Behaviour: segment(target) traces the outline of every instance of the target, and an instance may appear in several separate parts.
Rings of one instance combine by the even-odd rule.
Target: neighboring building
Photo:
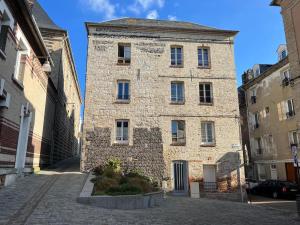
[[[300,0],[273,0],[271,5],[277,6],[281,6],[282,10],[281,13],[283,17],[286,38],[287,44],[287,48],[289,56],[290,68],[290,79],[293,85],[292,88],[292,95],[294,99],[294,106],[296,112],[300,112]],[[295,114],[295,127],[296,133],[293,133],[297,136],[298,142],[298,162],[300,157],[300,149],[299,151],[300,145],[300,113]],[[298,174],[298,181],[300,184],[300,168]]]
[[[25,168],[32,168],[49,165],[50,161],[50,155],[52,148],[52,141],[54,121],[56,92],[52,83],[48,78],[48,74],[44,70],[50,67],[49,62],[51,60],[39,31],[31,15],[28,4],[24,1],[14,1],[0,0],[0,43],[1,47],[0,54],[0,76],[1,82],[0,97],[0,168],[1,184],[8,184],[14,180],[17,171],[22,172]]]
[[[37,170],[41,167],[45,167],[60,160],[70,157],[78,153],[78,137],[80,109],[81,101],[76,73],[69,43],[67,39],[67,32],[55,26],[47,27],[52,21],[38,3],[32,0],[22,0],[14,1],[0,0],[0,23],[1,27],[0,40],[0,76],[1,80],[0,99],[0,167],[1,185],[11,183],[16,176],[17,172],[29,172],[33,169]],[[51,40],[46,34],[48,30],[54,34]]]
[[[279,62],[269,68],[254,78],[253,75],[254,71],[248,70],[243,76],[244,83],[239,89],[241,97],[243,94],[245,98],[240,98],[240,108],[241,116],[245,122],[242,126],[243,138],[243,145],[246,145],[249,151],[250,159],[252,166],[252,173],[248,172],[248,176],[259,180],[272,179],[279,179],[283,180],[296,181],[296,173],[291,152],[291,144],[299,144],[299,137],[297,129],[297,116],[298,112],[294,104],[300,97],[294,95],[294,83],[291,79],[291,74],[289,60],[287,56],[287,49],[285,45],[281,45],[277,51]]]
[[[38,1],[32,0],[32,13],[38,25],[47,48],[55,65],[50,75],[50,79],[51,79],[57,92],[55,113],[54,136],[54,151],[51,156],[52,163],[65,159],[78,154],[79,150],[79,146],[80,112],[82,102],[74,60],[72,55],[72,51],[69,38],[67,31],[59,27],[54,23],[41,6]]]
[[[125,168],[136,168],[159,182],[166,180],[169,191],[185,193],[189,190],[188,182],[192,180],[202,181],[202,188],[224,191],[235,189],[238,185],[238,175],[237,169],[239,165],[238,152],[232,147],[240,145],[238,98],[236,88],[236,78],[234,58],[234,41],[235,31],[220,30],[186,22],[137,19],[128,18],[99,23],[87,23],[88,39],[88,53],[83,138],[83,145],[81,167],[82,171],[88,171],[112,158],[119,158]]]

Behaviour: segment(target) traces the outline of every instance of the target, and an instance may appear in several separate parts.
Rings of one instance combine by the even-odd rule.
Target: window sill
[[[130,104],[130,100],[117,100],[113,103],[118,104]]]
[[[170,147],[171,146],[186,146],[186,145],[185,141],[184,143],[171,143]]]
[[[23,84],[19,81],[13,76],[12,75],[12,79],[13,81],[19,89],[23,90],[24,88]]]
[[[182,65],[170,65],[170,68],[184,68],[184,66]]]
[[[216,147],[216,144],[214,143],[209,143],[211,144],[208,143],[206,144],[202,144],[199,146],[204,147]]]
[[[185,101],[181,102],[170,102],[170,105],[184,105],[185,103]]]
[[[199,66],[196,68],[201,69],[211,69],[211,66]]]
[[[0,58],[3,58],[1,59],[6,60],[6,56],[7,57],[5,53],[1,50],[0,51]]]
[[[215,104],[213,103],[204,103],[200,102],[199,105],[208,106],[213,106]]]
[[[129,146],[129,142],[116,142],[111,145],[113,146]]]
[[[132,64],[128,63],[117,63],[118,66],[130,66]]]

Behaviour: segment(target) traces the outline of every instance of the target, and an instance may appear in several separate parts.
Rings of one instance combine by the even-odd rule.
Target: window
[[[262,154],[262,139],[260,138],[256,138],[256,146],[257,154],[260,155]]]
[[[201,131],[202,141],[202,145],[211,145],[215,144],[214,129],[214,123],[212,122],[202,122],[201,125]]]
[[[128,133],[129,121],[127,120],[117,120],[116,123],[116,141],[120,143],[128,143]]]
[[[281,55],[280,58],[281,60],[287,57],[287,52],[288,51],[285,50],[281,51]]]
[[[185,139],[185,121],[174,121],[176,120],[172,121],[172,143],[175,144],[185,144],[186,140]]]
[[[199,87],[200,97],[200,103],[207,104],[211,104],[213,102],[212,89],[212,84],[208,83],[200,83]]]
[[[289,137],[289,141],[291,145],[295,145],[294,144],[300,147],[299,144],[300,138],[299,140],[299,135],[297,131],[292,131],[288,133]]]
[[[171,65],[174,66],[182,66],[183,64],[183,48],[181,47],[171,47]]]
[[[286,114],[287,118],[290,118],[295,116],[294,106],[293,99],[290,99],[286,101]]]
[[[290,71],[288,70],[286,70],[281,73],[282,79],[282,86],[288,86],[290,83]]]
[[[174,103],[184,103],[184,83],[182,82],[171,82],[171,102]]]
[[[201,67],[210,67],[210,62],[209,57],[210,59],[209,52],[209,48],[198,48],[198,66]]]
[[[118,81],[118,89],[117,100],[125,101],[129,101],[130,99],[130,82],[128,81]]]
[[[119,44],[118,47],[118,63],[121,64],[130,64],[131,60],[131,45],[129,44]]]
[[[254,127],[255,129],[259,128],[259,118],[260,120],[259,112],[256,112],[254,115]]]
[[[11,23],[12,22],[9,16],[5,10],[4,9],[3,14],[0,10],[0,54],[1,52],[0,56],[6,57],[5,56],[5,51],[7,39],[7,35],[10,28],[10,26],[9,26]]]
[[[251,104],[255,104],[257,99],[256,98],[256,88],[254,88],[250,91],[251,93],[251,98],[250,101],[251,99]]]
[[[265,107],[265,112],[267,116],[270,112],[270,109],[267,105],[267,107]]]

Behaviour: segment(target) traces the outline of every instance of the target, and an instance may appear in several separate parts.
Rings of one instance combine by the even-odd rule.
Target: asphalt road
[[[292,215],[296,213],[297,211],[296,201],[294,200],[278,199],[274,199],[261,196],[253,195],[250,196],[251,202],[248,203],[257,206],[259,206],[272,210],[280,211],[284,213],[290,214]]]

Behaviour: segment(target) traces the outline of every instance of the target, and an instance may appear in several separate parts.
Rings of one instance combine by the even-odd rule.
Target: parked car
[[[254,194],[266,196],[274,198],[295,198],[298,193],[299,195],[300,191],[300,190],[297,184],[286,181],[274,180],[267,180],[260,183],[256,186],[251,189],[251,193]]]
[[[249,178],[246,178],[247,189],[251,189],[258,185],[259,183],[257,180]]]

